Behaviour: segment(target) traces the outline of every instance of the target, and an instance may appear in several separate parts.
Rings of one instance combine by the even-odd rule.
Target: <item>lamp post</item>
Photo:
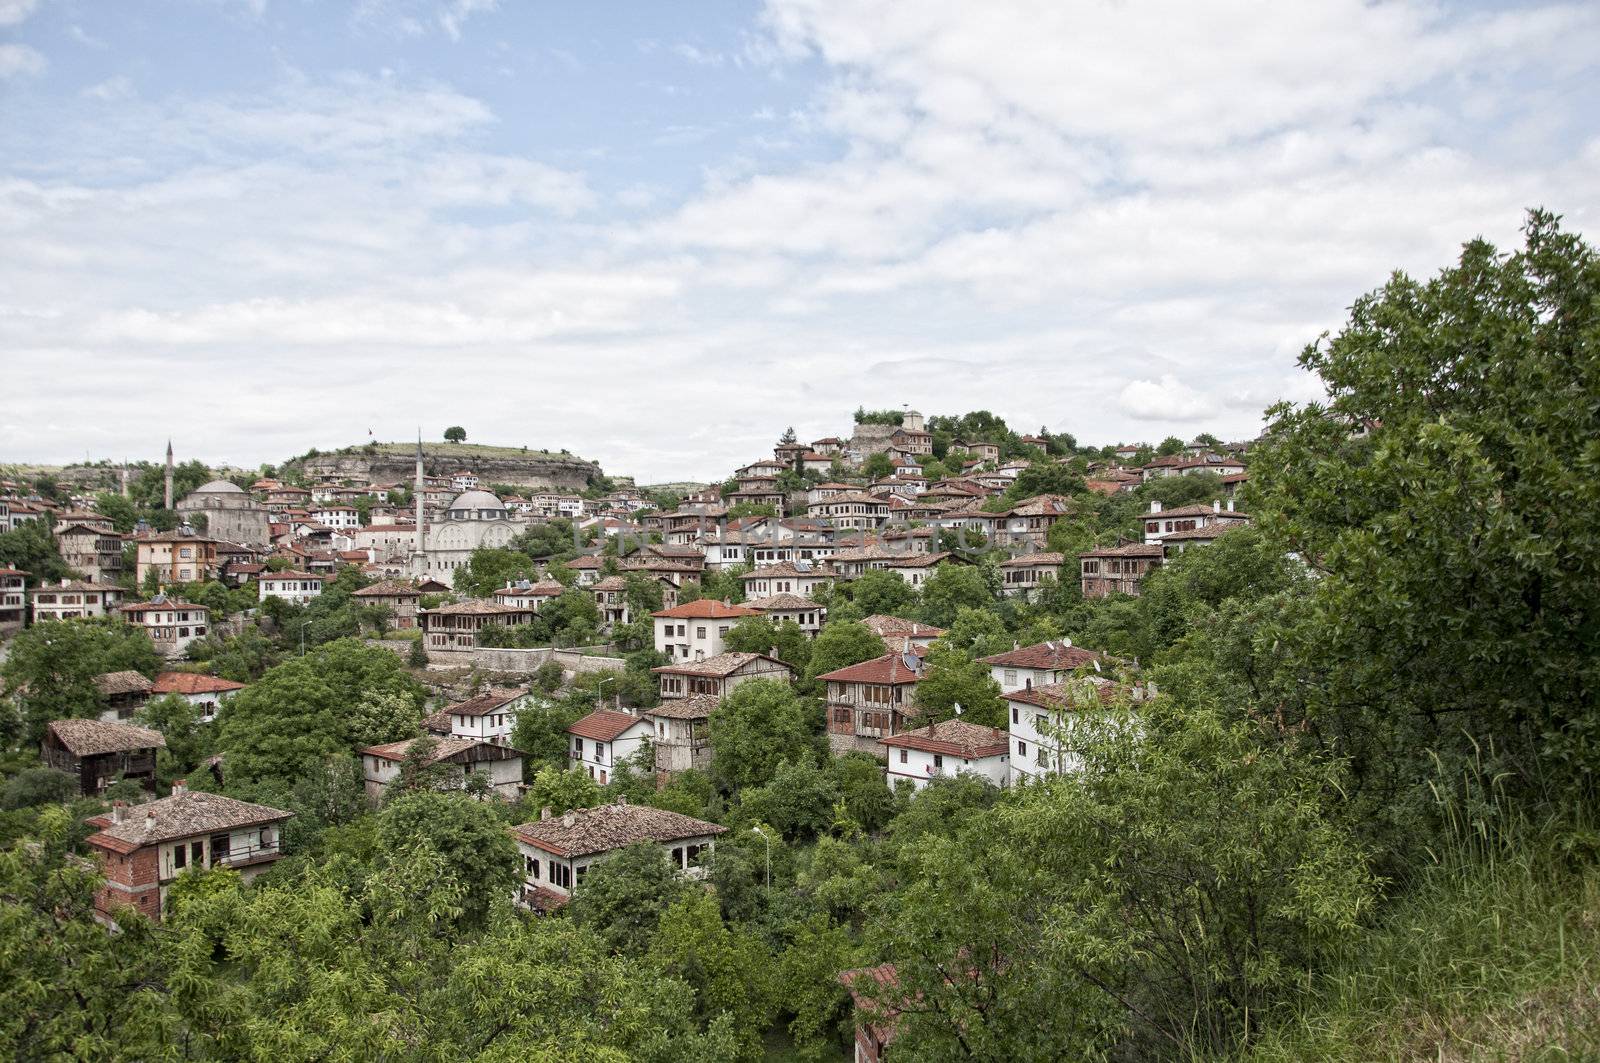
[[[311,620],[302,620],[299,625],[300,656],[304,656],[305,649],[304,636],[304,631],[306,626]]]
[[[617,681],[615,676],[606,676],[597,682],[596,689],[597,700],[596,705],[597,708],[603,707],[603,689],[606,683],[611,682],[613,683]]]
[[[765,882],[766,888],[770,894],[771,878],[771,867],[770,863],[771,851],[770,837],[757,826],[752,826],[751,831],[761,836],[766,844]]]

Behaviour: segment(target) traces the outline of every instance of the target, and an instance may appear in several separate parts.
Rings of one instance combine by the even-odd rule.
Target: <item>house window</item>
[[[1044,734],[1048,725],[1047,717],[1043,714],[1036,714],[1035,727],[1037,733]]]
[[[942,755],[935,754],[933,758],[933,763],[936,770],[942,769],[943,763]]]
[[[696,638],[702,640],[707,639],[707,628],[704,626],[697,626],[696,631]]]
[[[1019,710],[1013,705],[1011,712],[1011,721],[1014,725],[1019,723]]]
[[[1018,740],[1017,745],[1017,750],[1018,756],[1025,756],[1027,751],[1027,747],[1025,742],[1021,740]]]
[[[1007,685],[1014,685],[1017,680],[1017,673],[1015,669],[1006,669],[1004,672],[1004,680]]]
[[[902,748],[899,752],[899,761],[902,765],[908,763],[908,751]]]

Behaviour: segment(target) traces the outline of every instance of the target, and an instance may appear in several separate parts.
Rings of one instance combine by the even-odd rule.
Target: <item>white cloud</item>
[[[1044,424],[1093,442],[1209,431],[1233,438],[1254,434],[1264,405],[1318,394],[1294,356],[1394,267],[1430,274],[1476,233],[1509,243],[1527,204],[1565,210],[1572,229],[1596,229],[1600,131],[1584,106],[1600,52],[1600,9],[1571,3],[1482,14],[1414,0],[1199,5],[855,0],[770,0],[762,31],[721,49],[638,41],[638,52],[722,64],[716,82],[763,63],[751,98],[726,114],[700,110],[706,73],[683,69],[670,117],[642,112],[623,142],[589,144],[583,166],[489,146],[522,137],[519,121],[459,87],[403,74],[290,77],[277,90],[245,96],[70,100],[78,119],[52,124],[43,147],[0,125],[1,348],[16,355],[6,383],[25,399],[50,395],[69,368],[86,418],[107,424],[155,378],[176,382],[160,403],[184,410],[195,450],[254,462],[425,424],[465,423],[475,439],[567,447],[648,481],[717,477],[766,449],[788,421],[809,438],[845,431],[850,408],[910,403],[929,413],[988,408],[1029,429]],[[482,4],[365,0],[356,21],[396,36],[458,35]],[[651,137],[699,164],[698,188],[651,168]],[[708,136],[746,115],[766,126],[763,140]],[[219,404],[207,384],[220,364],[240,401]],[[0,436],[17,456],[55,435]],[[796,106],[796,86],[820,71],[823,82]],[[63,455],[88,444],[61,436]]]
[[[38,51],[28,46],[15,44],[0,44],[0,79],[34,76],[42,73],[48,66],[46,58]]]
[[[37,7],[38,0],[0,0],[0,26],[14,26],[28,19]]]
[[[461,40],[463,24],[473,15],[477,13],[495,11],[498,6],[498,0],[453,0],[439,14],[439,24],[453,40]]]
[[[1198,421],[1215,414],[1218,406],[1213,399],[1182,382],[1171,374],[1163,374],[1158,381],[1143,379],[1131,381],[1121,390],[1118,400],[1123,411],[1140,421]]]
[[[134,95],[134,87],[130,78],[124,75],[117,75],[82,89],[80,95],[86,98],[107,102],[125,99]]]

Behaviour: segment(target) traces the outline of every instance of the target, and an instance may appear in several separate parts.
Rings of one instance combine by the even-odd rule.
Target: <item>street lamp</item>
[[[309,620],[302,620],[299,625],[300,656],[304,656],[305,649],[304,632],[306,625],[312,621]]]
[[[771,846],[770,837],[757,826],[752,826],[751,831],[761,836],[766,844],[766,853],[765,876],[766,889],[770,894],[771,878]]]
[[[603,707],[603,689],[606,683],[617,681],[615,676],[605,676],[596,683],[597,708]]]

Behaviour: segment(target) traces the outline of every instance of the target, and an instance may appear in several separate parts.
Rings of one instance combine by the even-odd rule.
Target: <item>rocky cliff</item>
[[[472,471],[483,485],[506,484],[529,488],[549,488],[581,490],[603,474],[598,464],[575,456],[514,448],[461,444],[423,444],[424,469],[429,476],[448,476],[461,470]],[[309,481],[411,482],[414,471],[414,445],[380,444],[370,447],[355,447],[336,452],[294,459],[283,466],[284,470],[298,468]]]

